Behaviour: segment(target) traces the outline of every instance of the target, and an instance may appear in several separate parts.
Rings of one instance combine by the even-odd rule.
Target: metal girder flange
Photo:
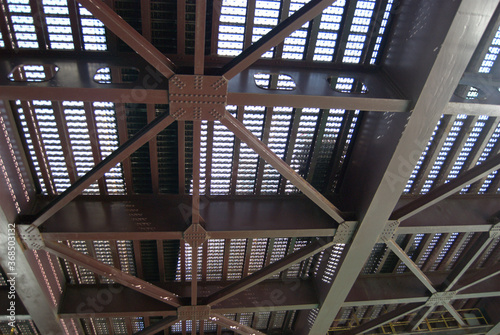
[[[184,75],[175,75],[169,79],[169,105],[170,115],[175,119],[179,121],[197,121],[206,120],[211,121],[223,119],[225,115],[225,107],[227,100],[227,81],[224,77],[218,76]]]
[[[21,239],[23,243],[28,249],[35,250],[42,250],[45,246],[42,236],[38,228],[34,226],[30,225],[17,225],[18,232]]]
[[[490,230],[489,232],[490,238],[495,238],[500,236],[500,212],[498,212],[492,216],[488,221],[493,225]]]
[[[177,309],[177,315],[179,320],[206,320],[209,318],[211,310],[210,306],[206,305],[203,305],[199,306],[182,306]]]

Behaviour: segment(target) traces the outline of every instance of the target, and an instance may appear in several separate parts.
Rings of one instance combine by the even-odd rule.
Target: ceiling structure
[[[500,334],[500,173],[500,65],[495,61],[500,50],[500,10],[498,1],[374,0],[143,0],[0,0],[0,193],[1,295],[0,334],[379,334]],[[11,278],[15,278],[16,325],[9,325]]]

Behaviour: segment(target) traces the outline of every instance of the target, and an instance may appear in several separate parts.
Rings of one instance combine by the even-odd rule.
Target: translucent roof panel
[[[43,0],[43,10],[45,17],[45,22],[47,26],[47,30],[49,37],[50,49],[74,50],[73,38],[68,6],[68,5],[66,0]]]
[[[379,58],[380,52],[381,44],[386,33],[387,27],[393,6],[394,0],[388,0],[386,7],[381,17],[377,17],[377,20],[380,20],[380,27],[376,39],[373,51],[370,60],[370,64],[375,64]]]
[[[498,29],[488,49],[488,50],[485,55],[481,65],[478,71],[480,73],[490,73],[491,69],[495,63],[500,52],[500,27],[498,27]]]
[[[107,51],[107,42],[104,25],[101,21],[95,18],[87,9],[80,5],[79,4],[79,9],[81,29],[83,41],[84,50],[91,51]]]
[[[338,41],[338,36],[346,2],[345,0],[340,0],[335,2],[324,10],[321,19],[314,52],[313,61],[332,61],[333,57]]]
[[[223,0],[219,22],[218,47],[217,54],[223,56],[237,56],[243,49],[243,45],[247,8],[247,0]]]
[[[35,49],[40,47],[37,38],[36,31],[29,0],[6,0],[7,8],[10,14],[10,18],[14,32],[15,43],[18,48],[24,48]]]
[[[284,59],[288,59],[301,60],[305,58],[305,51],[306,39],[308,35],[308,28],[310,23],[306,22],[301,28],[292,33],[289,37],[285,38],[282,57]],[[290,10],[289,14],[290,16],[301,8],[306,3],[310,0],[292,0],[290,4]]]
[[[373,16],[376,2],[375,0],[360,1],[356,3],[355,13],[351,25],[349,28],[350,33],[349,33],[345,49],[343,53],[342,63],[360,63],[362,54],[368,39],[367,33],[368,33]]]
[[[260,1],[256,1],[254,18],[252,34],[252,43],[257,41],[263,36],[270,32],[279,22],[280,16],[281,1],[276,1],[270,0],[264,1],[258,0]],[[273,58],[275,47],[260,56],[263,58]]]
[[[5,42],[4,42],[2,33],[0,31],[0,48],[4,48],[5,46]]]

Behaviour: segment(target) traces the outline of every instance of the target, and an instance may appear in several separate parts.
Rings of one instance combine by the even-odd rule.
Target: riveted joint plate
[[[491,238],[495,238],[500,237],[500,223],[498,223],[494,225],[490,228],[489,234]]]
[[[177,315],[180,321],[181,320],[205,320],[209,318],[210,314],[210,306],[206,305],[202,305],[204,306],[184,306],[178,307],[177,311]]]
[[[340,243],[345,244],[350,243],[353,237],[358,225],[358,221],[346,221],[344,222],[338,226],[337,230],[333,238],[333,242],[336,243]]]
[[[455,296],[457,292],[455,291],[449,291],[447,292],[437,292],[433,293],[431,297],[427,300],[426,305],[427,306],[433,306],[442,305],[451,301]]]
[[[380,236],[380,240],[384,242],[386,242],[390,240],[394,237],[396,229],[399,227],[400,222],[396,220],[397,221],[391,221],[387,223],[383,231]]]
[[[227,101],[227,80],[221,76],[182,75],[175,75],[169,79],[169,105],[170,115],[175,119],[181,121],[195,121],[206,120],[211,121],[223,119],[225,115],[225,108]]]
[[[184,231],[183,236],[184,240],[193,247],[196,247],[204,243],[209,237],[207,231],[199,224],[192,224]]]
[[[17,225],[17,229],[20,237],[25,246],[29,249],[34,250],[42,250],[45,246],[42,236],[38,228],[34,226],[30,225]]]

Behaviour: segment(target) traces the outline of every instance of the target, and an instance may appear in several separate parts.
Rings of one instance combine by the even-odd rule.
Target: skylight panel
[[[436,260],[430,270],[431,271],[436,271],[437,268],[446,256],[455,242],[459,234],[460,233],[452,233],[449,237],[444,246],[440,252]]]
[[[485,122],[488,118],[488,116],[477,121],[473,128],[470,132],[468,137],[463,147],[447,178],[446,182],[449,182],[451,179],[456,178],[461,171],[464,164],[468,158],[470,153],[474,147],[486,123]]]
[[[288,37],[285,38],[284,42],[282,58],[287,59],[301,60],[305,58],[305,47],[308,34],[309,20],[299,29],[294,32]],[[292,0],[290,4],[290,10],[289,14],[290,16],[301,8],[306,3],[310,0]]]
[[[225,239],[210,239],[205,243],[209,243],[207,245],[207,281],[218,281],[222,280],[222,270],[224,258]]]
[[[344,50],[342,62],[345,63],[360,63],[362,53],[365,46],[368,41],[367,35],[372,19],[376,1],[372,0],[362,1],[357,1],[353,20],[349,29],[350,31],[347,41],[345,50]]]
[[[254,18],[252,34],[252,43],[256,42],[263,36],[270,32],[279,22],[280,11],[281,5],[281,1],[260,1],[256,1]],[[270,48],[272,49],[268,51],[261,56],[263,58],[273,58],[274,52],[274,48]]]
[[[335,244],[331,249],[326,268],[322,276],[321,280],[326,283],[328,284],[332,283],[334,277],[338,267],[339,266],[343,251],[345,247],[345,244]]]
[[[107,51],[107,43],[104,25],[101,21],[97,19],[84,7],[79,4],[79,9],[81,28],[82,33],[84,50],[91,51]]]
[[[242,276],[244,262],[246,251],[247,239],[231,239],[230,242],[229,252],[230,254],[227,271],[227,276],[226,280],[239,280]]]
[[[467,116],[462,114],[458,115],[442,147],[424,184],[419,194],[424,194],[428,192],[433,185],[436,178],[437,178],[442,167],[445,162],[448,155],[451,150],[462,127]]]
[[[17,47],[20,48],[27,48],[34,49],[39,48],[35,27],[30,5],[28,0],[7,0],[8,10],[10,13],[10,17],[12,24]]]
[[[412,243],[407,253],[408,256],[413,260],[414,260],[413,256],[415,252],[424,238],[425,234],[416,234],[416,235],[410,243]],[[395,269],[398,274],[404,273],[404,272],[407,268],[404,262],[400,262],[399,266]]]
[[[437,124],[429,141],[427,145],[421,155],[407,183],[403,192],[403,193],[408,194],[411,190],[419,172],[422,166],[423,162],[427,155],[430,147],[432,144],[438,130],[441,125],[444,115],[441,115],[441,117]]]
[[[427,248],[420,259],[418,261],[418,265],[420,269],[425,263],[428,258],[436,246],[442,235],[442,233],[436,233],[432,238],[432,239]]]
[[[77,270],[78,282],[80,284],[95,284],[96,282],[95,278],[95,274],[91,271],[82,266],[76,265],[78,272]],[[85,241],[78,241],[74,240],[76,241],[70,241],[70,246],[77,251],[86,255],[89,255],[89,253],[87,245]]]
[[[92,148],[85,111],[83,108],[84,104],[80,101],[65,101],[62,103],[69,139],[69,143],[71,147],[75,163],[76,172],[78,177],[82,177],[95,166],[92,152]],[[84,194],[99,194],[99,189],[97,183],[92,183],[84,192]]]
[[[373,51],[371,56],[370,63],[371,64],[375,64],[377,61],[378,57],[380,53],[380,49],[383,38],[386,33],[386,29],[391,13],[392,8],[393,6],[394,0],[388,0],[387,3],[385,10],[382,17],[376,19],[381,19],[380,26],[377,36]]]
[[[333,60],[333,56],[337,43],[338,35],[346,1],[344,0],[338,0],[324,10],[322,14],[315,48],[313,58],[314,61],[327,61],[329,62]]]
[[[113,102],[94,102],[93,105],[100,150],[102,159],[104,159],[119,147],[119,142],[117,128],[116,114]],[[121,164],[121,162],[105,173],[106,184],[107,190],[109,194],[126,194]]]
[[[300,277],[300,271],[302,266],[304,262],[308,262],[311,258],[304,260],[303,262],[297,263],[288,268],[288,269],[286,273],[287,278],[296,278]],[[297,238],[293,246],[293,248],[290,248],[289,253],[288,251],[289,254],[297,251],[304,247],[311,242],[309,238]]]
[[[210,187],[210,194],[229,194],[231,181],[233,157],[234,145],[234,134],[217,120],[214,123],[213,147],[212,152],[211,182]],[[236,115],[236,106],[227,105],[225,109],[234,116]]]
[[[237,56],[243,49],[243,44],[245,28],[247,1],[245,0],[223,0],[222,3],[221,14],[219,20],[218,49],[218,55],[225,56]]]
[[[300,117],[299,125],[297,133],[297,137],[294,145],[290,167],[303,177],[307,177],[309,167],[308,162],[313,144],[314,135],[317,127],[320,109],[316,108],[304,108]],[[285,193],[299,192],[290,181],[287,181]]]
[[[478,72],[481,73],[490,73],[491,69],[495,63],[500,52],[500,27],[499,27],[488,49],[488,52],[486,53]]]
[[[498,123],[496,128],[489,140],[482,153],[478,160],[477,165],[483,162],[489,158],[493,149],[497,143],[500,137],[500,123]],[[479,190],[479,194],[485,193],[488,189],[493,179],[497,175],[497,171],[490,173]]]
[[[273,243],[272,252],[271,254],[269,263],[271,264],[283,258],[286,254],[288,246],[289,240],[289,238],[275,238]],[[281,274],[277,273],[271,277],[278,280]]]
[[[128,240],[117,240],[116,243],[119,258],[120,262],[119,266],[121,271],[136,276],[135,262],[134,257],[133,245],[132,241]],[[118,267],[116,264],[115,267]]]
[[[252,150],[246,143],[241,143],[239,155],[238,171],[236,185],[236,194],[253,194],[254,192],[258,166],[259,159],[259,155]],[[244,111],[245,109],[243,123],[247,129],[251,131],[258,139],[262,138],[264,119],[265,107],[261,106],[245,106]]]
[[[249,262],[248,270],[248,274],[253,273],[263,268],[267,249],[268,241],[270,239],[264,238],[257,238],[252,240],[251,252]]]
[[[2,33],[0,31],[0,48],[4,48],[5,46],[5,42],[4,42]]]
[[[73,37],[69,14],[68,4],[66,0],[43,0],[43,9],[45,16],[45,20],[49,37],[50,47],[52,49],[73,50],[74,48]]]
[[[274,107],[269,134],[268,146],[279,158],[284,159],[286,151],[288,136],[291,125],[293,108],[289,107]],[[266,163],[264,169],[263,179],[261,189],[261,193],[266,194],[277,194],[279,186],[280,176],[279,172],[270,165]]]
[[[99,261],[110,266],[118,267],[120,265],[114,265],[113,262],[113,258],[111,252],[110,241],[100,240],[95,240],[93,242],[96,258]],[[101,283],[114,283],[114,281],[106,277],[100,275],[100,279]]]

